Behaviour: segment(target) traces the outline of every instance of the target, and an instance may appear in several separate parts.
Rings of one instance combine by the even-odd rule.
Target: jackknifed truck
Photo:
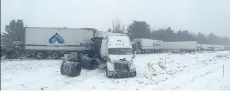
[[[132,51],[132,46],[130,40],[128,36],[124,34],[112,33],[97,31],[91,31],[94,32],[92,35],[94,37],[87,39],[92,41],[92,46],[90,50],[89,51],[91,52],[83,52],[85,53],[79,52],[73,52],[66,56],[61,66],[61,74],[64,75],[71,76],[69,77],[79,76],[81,72],[82,67],[88,69],[92,70],[96,68],[100,65],[105,65],[105,66],[101,68],[105,68],[105,72],[107,77],[111,78],[112,77],[120,78],[121,77],[132,77],[136,76],[136,67],[133,61],[133,60],[135,56],[135,52]]]

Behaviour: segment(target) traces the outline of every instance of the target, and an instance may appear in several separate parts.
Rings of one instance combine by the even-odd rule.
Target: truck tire
[[[61,65],[60,71],[61,73],[61,75],[65,75],[64,67],[63,67],[65,62],[63,61]]]
[[[17,54],[15,51],[7,51],[6,56],[7,59],[13,59],[17,58],[18,55]]]
[[[97,61],[98,60],[92,59],[90,61],[90,70],[92,70],[96,69],[98,64]]]
[[[93,70],[97,68],[98,62],[97,64],[97,60],[93,59],[89,59],[91,60],[81,60],[81,64],[83,67],[84,68],[89,70]]]
[[[58,52],[53,52],[51,55],[52,58],[55,59],[60,59],[61,58],[61,54]]]
[[[69,69],[68,70],[67,73],[65,73],[67,76],[72,77],[79,76],[81,72],[82,67],[81,66],[78,62],[72,62],[67,65],[64,64],[64,68],[67,68]],[[64,69],[66,70],[67,70],[67,69]],[[68,67],[66,67],[66,66],[67,66]]]
[[[44,59],[48,57],[48,53],[44,52],[37,52],[36,54],[36,58],[39,59]]]

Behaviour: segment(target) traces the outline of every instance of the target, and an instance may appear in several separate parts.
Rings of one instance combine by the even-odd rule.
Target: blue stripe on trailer
[[[44,46],[42,47],[51,46],[55,46],[53,47],[58,46],[73,47],[85,47],[82,45],[34,45],[28,44],[30,45],[24,45],[27,46]]]
[[[85,46],[79,45],[64,45],[67,47],[83,47]]]
[[[29,45],[24,45],[27,46],[47,46],[45,45],[39,45],[27,44]]]

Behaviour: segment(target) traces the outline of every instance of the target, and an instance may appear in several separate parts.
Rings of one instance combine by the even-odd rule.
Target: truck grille
[[[128,63],[114,63],[115,70],[118,71],[123,71],[127,70],[128,72],[129,68]]]

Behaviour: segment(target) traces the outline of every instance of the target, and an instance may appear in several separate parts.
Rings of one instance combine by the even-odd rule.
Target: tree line
[[[131,39],[136,38],[145,38],[158,40],[167,41],[165,42],[172,41],[196,41],[200,44],[208,44],[225,45],[230,45],[230,38],[226,36],[225,37],[221,36],[217,36],[217,35],[213,33],[209,33],[208,35],[203,34],[200,32],[196,34],[191,32],[189,32],[186,30],[180,30],[176,31],[174,30],[170,27],[164,29],[164,28],[159,29],[155,30],[152,30],[150,26],[147,22],[143,21],[133,21],[128,27],[126,30],[127,30],[127,34],[129,35]],[[119,30],[116,26],[112,26],[115,27],[112,31],[110,30],[109,32],[114,32],[125,33],[124,30]],[[122,26],[121,24],[117,24],[117,25]],[[120,23],[119,21],[118,23]]]
[[[196,41],[201,44],[213,44],[226,45],[230,45],[230,38],[228,37],[224,37],[218,36],[213,33],[211,33],[207,35],[200,33],[195,34],[187,31],[188,30],[180,30],[176,31],[169,27],[164,29],[165,28],[154,30],[152,30],[150,26],[147,22],[143,21],[134,21],[126,28],[121,24],[120,20],[116,19],[118,20],[114,21],[113,20],[112,27],[107,30],[108,32],[121,33],[127,33],[128,35],[131,39],[136,38],[145,38],[158,40],[167,41]],[[14,41],[19,41],[23,43],[24,43],[25,33],[25,27],[23,20],[17,19],[19,20],[11,20],[9,24],[5,26],[5,33],[1,33],[1,46],[10,46],[14,45]]]
[[[17,19],[19,20],[11,20],[9,24],[5,26],[5,31],[7,32],[1,33],[1,48],[10,47],[12,47],[16,44],[14,43],[15,41],[19,42],[24,43],[25,33],[25,28],[23,20]]]

